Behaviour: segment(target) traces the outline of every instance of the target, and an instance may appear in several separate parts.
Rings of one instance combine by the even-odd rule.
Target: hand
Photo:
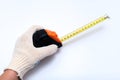
[[[34,32],[36,32],[38,30],[43,29],[39,26],[34,26],[32,27],[20,37],[18,39],[16,42],[15,49],[14,47],[13,57],[10,64],[9,65],[7,69],[10,69],[16,71],[20,77],[22,79],[25,73],[34,67],[36,63],[37,63],[44,58],[53,54],[58,50],[56,49],[58,49],[56,45],[53,44],[48,46],[42,47],[37,48],[33,46],[33,39],[32,39]]]

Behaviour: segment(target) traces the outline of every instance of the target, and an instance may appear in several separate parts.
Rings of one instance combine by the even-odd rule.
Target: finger
[[[31,36],[32,36],[35,31],[43,29],[43,27],[39,25],[33,25],[29,30],[28,28],[28,32],[27,30],[25,34],[27,34]]]
[[[58,49],[58,47],[54,44],[44,47],[38,48],[36,48],[37,54],[41,55],[40,56],[40,59],[42,59],[55,53]],[[41,52],[42,52],[42,53],[41,54]]]

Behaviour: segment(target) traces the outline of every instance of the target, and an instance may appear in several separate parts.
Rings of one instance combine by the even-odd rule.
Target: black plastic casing
[[[50,37],[48,35],[46,31],[44,30],[46,29],[42,29],[37,31],[33,34],[33,45],[36,47],[40,47],[47,46],[52,44],[56,44],[58,47],[58,48],[62,47],[62,43],[56,41]]]

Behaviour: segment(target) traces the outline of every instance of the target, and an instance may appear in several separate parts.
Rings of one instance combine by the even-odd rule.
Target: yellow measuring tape
[[[100,17],[97,19],[87,24],[86,25],[79,28],[67,34],[60,38],[61,42],[63,42],[75,36],[84,31],[85,31],[99,23],[104,21],[105,20],[109,18],[110,17],[106,15],[101,17]]]

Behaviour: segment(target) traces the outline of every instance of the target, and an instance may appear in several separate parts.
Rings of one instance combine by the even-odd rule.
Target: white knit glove
[[[32,37],[35,31],[42,29],[40,26],[34,26],[32,27],[19,38],[18,39],[16,43],[13,55],[13,57],[11,61],[11,62],[7,68],[7,69],[11,69],[17,72],[19,77],[22,79],[23,79],[24,74],[35,66],[36,62],[37,63],[42,59],[55,53],[57,50],[58,49],[56,45],[53,44],[48,46],[37,48],[36,49],[33,45],[33,42]]]

